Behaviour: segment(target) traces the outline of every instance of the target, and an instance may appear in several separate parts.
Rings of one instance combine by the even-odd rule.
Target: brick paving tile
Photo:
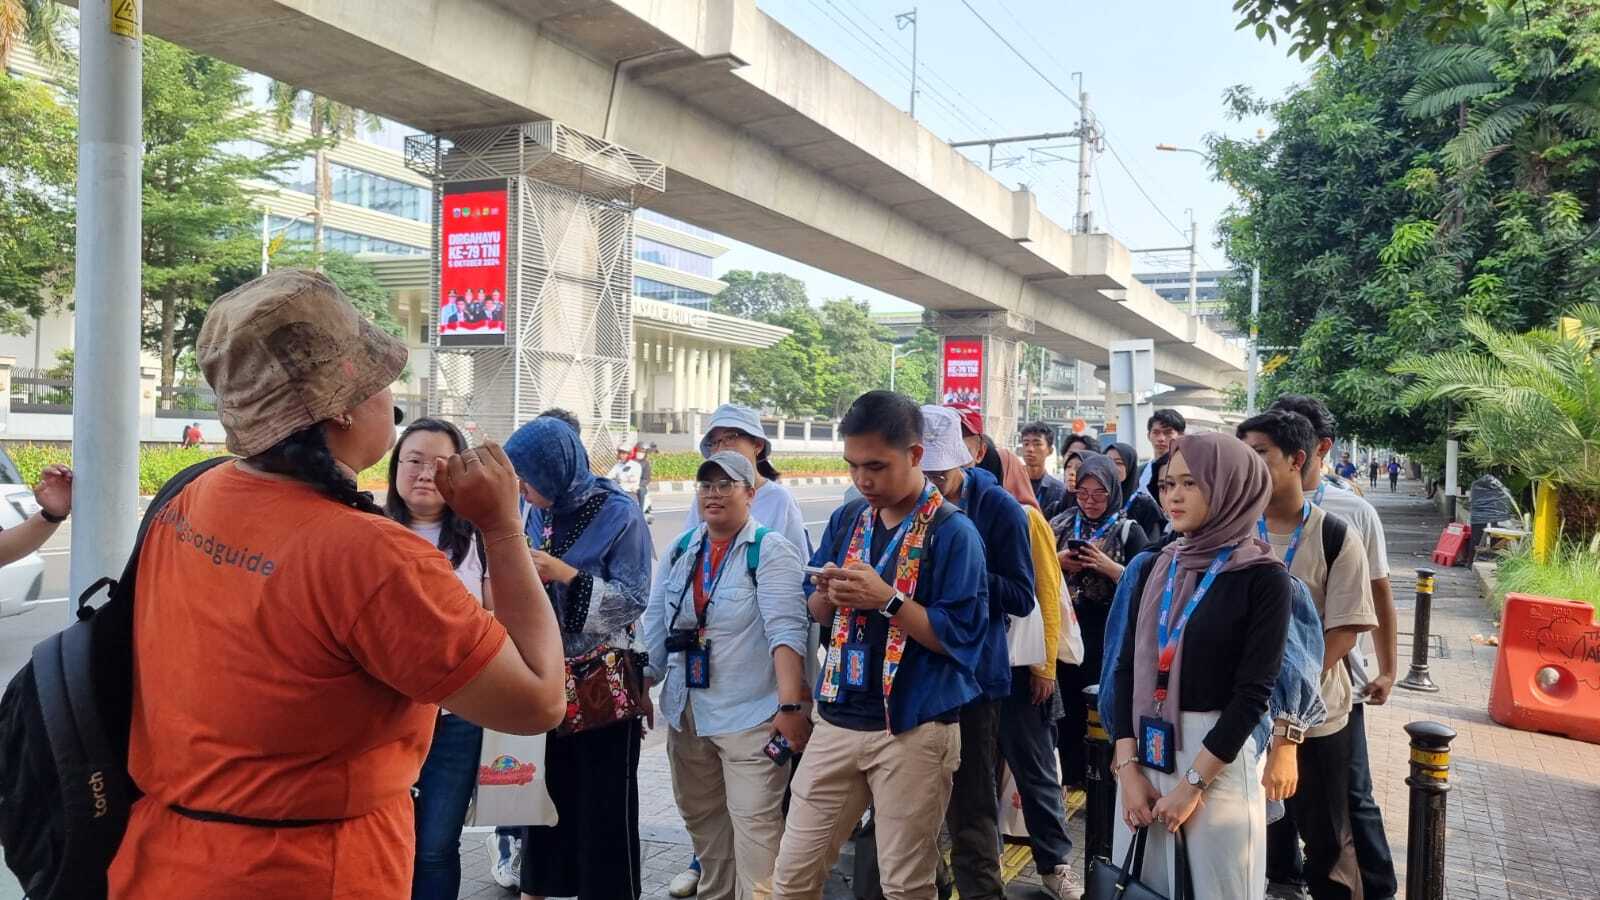
[[[1376,797],[1382,810],[1404,890],[1409,793],[1404,781],[1409,771],[1405,723],[1428,718],[1456,729],[1447,817],[1446,896],[1451,900],[1600,900],[1600,747],[1549,735],[1513,731],[1493,723],[1486,713],[1496,648],[1473,645],[1469,637],[1498,631],[1469,568],[1439,569],[1433,608],[1432,632],[1442,638],[1447,657],[1429,659],[1431,677],[1442,689],[1435,695],[1396,690],[1391,703],[1367,711],[1368,742]],[[640,762],[640,806],[644,899],[663,900],[667,884],[690,860],[689,840],[673,801],[662,730],[647,736]],[[1414,607],[1414,568],[1431,565],[1430,555],[1444,522],[1427,500],[1413,494],[1379,492],[1372,497],[1388,532],[1392,576],[1402,632],[1410,632]],[[488,880],[483,838],[470,834],[463,844],[463,899],[498,900],[511,896]],[[1044,897],[1030,861],[1007,890],[1011,899]],[[825,893],[827,900],[848,900],[849,846]],[[1081,873],[1082,816],[1074,817],[1070,829]],[[1400,674],[1407,672],[1411,651],[1408,634],[1400,640]]]

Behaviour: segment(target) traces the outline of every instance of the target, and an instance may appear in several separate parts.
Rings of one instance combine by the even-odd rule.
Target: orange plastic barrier
[[[1472,526],[1460,523],[1451,523],[1444,528],[1431,558],[1437,566],[1454,567],[1464,551],[1472,535]]]
[[[1489,713],[1496,722],[1517,729],[1558,734],[1593,743],[1600,743],[1600,624],[1595,623],[1594,608],[1583,602],[1510,593],[1504,610],[1499,647],[1489,701]]]

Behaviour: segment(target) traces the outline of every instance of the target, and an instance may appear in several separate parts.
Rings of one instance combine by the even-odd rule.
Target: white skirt
[[[1264,900],[1266,887],[1266,838],[1265,791],[1262,785],[1264,758],[1259,754],[1252,738],[1248,738],[1237,756],[1205,791],[1203,802],[1184,827],[1194,888],[1194,900]],[[1202,740],[1219,718],[1219,712],[1183,712],[1178,723],[1182,748],[1176,755],[1176,774],[1170,775],[1149,769],[1141,770],[1162,795],[1174,790],[1203,747]],[[1174,843],[1170,834],[1159,821],[1150,827],[1143,870],[1138,879],[1153,890],[1170,896],[1176,883]],[[1123,821],[1121,792],[1119,783],[1112,861],[1120,867],[1132,842],[1133,833]]]

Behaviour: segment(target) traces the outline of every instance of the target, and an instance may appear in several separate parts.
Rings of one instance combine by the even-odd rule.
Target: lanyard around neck
[[[1293,533],[1284,558],[1284,564],[1286,568],[1291,566],[1301,540],[1304,529],[1309,519],[1313,505],[1312,501],[1306,501],[1303,505],[1301,518]],[[1264,515],[1258,522],[1258,533],[1261,539],[1269,543],[1266,518]]]

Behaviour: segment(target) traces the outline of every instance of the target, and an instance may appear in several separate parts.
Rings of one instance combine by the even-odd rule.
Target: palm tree
[[[17,45],[27,43],[41,59],[49,63],[58,63],[66,58],[68,51],[61,37],[62,9],[54,0],[0,0],[0,71],[4,70]]]
[[[379,117],[286,83],[274,81],[269,85],[268,97],[275,125],[281,130],[289,129],[297,116],[304,116],[316,147],[314,154],[313,256],[320,259],[324,250],[325,216],[326,205],[331,201],[331,179],[327,148],[361,129],[376,131],[382,125]]]
[[[1429,50],[1420,57],[1418,78],[1400,101],[1409,115],[1418,118],[1455,117],[1458,132],[1444,147],[1446,159],[1459,171],[1469,171],[1508,151],[1514,151],[1521,184],[1542,194],[1555,164],[1550,151],[1577,139],[1600,136],[1600,79],[1587,70],[1575,75],[1566,68],[1571,61],[1559,55],[1553,46],[1527,42],[1514,13],[1493,5],[1486,23],[1470,31],[1466,40]]]
[[[1469,455],[1483,465],[1510,471],[1531,480],[1548,480],[1560,492],[1560,509],[1569,529],[1584,537],[1600,529],[1600,304],[1586,304],[1573,309],[1564,328],[1541,328],[1521,334],[1500,331],[1480,317],[1468,317],[1462,325],[1481,348],[1408,358],[1392,367],[1393,372],[1417,376],[1399,399],[1407,409],[1427,402],[1452,401],[1460,411],[1453,427],[1466,436]]]

